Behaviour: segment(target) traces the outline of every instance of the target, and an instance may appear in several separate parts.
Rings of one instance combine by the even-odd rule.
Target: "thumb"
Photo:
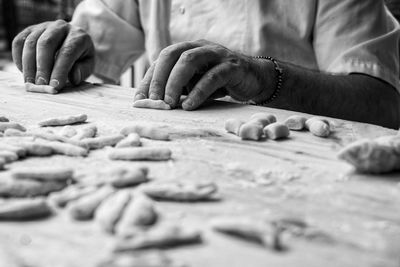
[[[94,58],[90,57],[87,58],[83,59],[76,62],[75,63],[72,68],[70,72],[68,77],[70,81],[73,85],[77,85],[79,84],[92,74],[92,73],[94,69]]]

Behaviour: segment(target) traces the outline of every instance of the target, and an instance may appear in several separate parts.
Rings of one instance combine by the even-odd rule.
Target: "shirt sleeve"
[[[120,76],[144,51],[144,34],[140,24],[139,13],[137,1],[133,0],[86,0],[79,4],[75,11],[71,24],[79,27],[86,31],[92,38],[96,50],[94,74],[114,81],[118,81]]]
[[[319,68],[324,71],[335,73],[363,73],[383,80],[391,84],[400,92],[399,73],[399,44],[400,26],[384,5],[383,1],[375,0],[350,0],[342,1],[320,0],[318,4],[314,32],[314,47]]]

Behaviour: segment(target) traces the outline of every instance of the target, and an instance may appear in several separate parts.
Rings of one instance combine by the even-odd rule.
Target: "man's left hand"
[[[230,50],[220,45],[204,40],[199,41],[178,43],[170,46],[162,50],[158,58],[152,65],[147,72],[140,85],[135,95],[135,101],[140,99],[149,98],[155,100],[163,100],[173,108],[179,104],[180,97],[183,93],[183,87],[189,87],[189,94],[182,104],[182,108],[186,110],[192,110],[197,108],[219,89],[223,89],[233,98],[240,101],[246,101],[259,98],[263,95],[270,93],[272,90],[267,88],[273,88],[273,77],[269,77],[269,73],[273,73],[273,64],[266,60],[255,59]]]

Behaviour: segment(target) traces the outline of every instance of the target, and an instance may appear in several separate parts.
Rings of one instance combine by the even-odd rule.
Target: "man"
[[[173,107],[177,105],[184,88],[191,92],[181,106],[186,110],[197,109],[208,97],[225,92],[239,101],[377,124],[397,129],[400,123],[399,66],[399,25],[380,0],[349,0],[343,1],[321,0],[286,1],[276,0],[114,0],[86,0],[77,8],[71,25],[61,21],[43,23],[27,28],[16,37],[13,44],[13,59],[24,75],[25,81],[51,85],[60,91],[65,85],[68,77],[73,84],[79,83],[93,73],[107,81],[113,81],[145,51],[152,63],[135,95],[135,100],[144,98],[161,99]]]

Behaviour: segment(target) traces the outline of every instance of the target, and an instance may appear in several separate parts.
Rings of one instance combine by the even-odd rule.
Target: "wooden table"
[[[10,169],[19,166],[64,165],[73,167],[77,173],[85,173],[112,165],[139,164],[149,166],[152,179],[212,180],[219,184],[221,201],[191,204],[164,202],[157,203],[163,220],[175,221],[202,229],[204,234],[204,244],[171,249],[166,252],[172,258],[186,263],[190,266],[229,267],[302,266],[400,266],[400,175],[368,176],[354,173],[351,166],[336,159],[336,152],[346,144],[362,137],[373,137],[397,133],[395,131],[376,126],[334,119],[335,131],[328,139],[318,138],[307,132],[291,132],[290,141],[241,141],[238,137],[224,133],[224,121],[231,117],[246,119],[256,112],[265,111],[276,115],[280,121],[295,112],[216,101],[197,111],[188,112],[181,110],[163,111],[132,108],[133,90],[115,86],[99,85],[86,85],[55,95],[26,93],[20,75],[0,72],[0,113],[30,128],[35,128],[38,121],[46,117],[85,113],[89,115],[89,121],[97,124],[101,134],[117,132],[131,121],[151,121],[164,123],[181,128],[173,136],[173,141],[160,143],[173,149],[173,160],[168,162],[144,162],[140,163],[112,162],[107,159],[107,150],[93,151],[88,158],[73,158],[62,156],[54,156],[50,158],[31,158],[8,165]],[[57,267],[94,266],[109,253],[113,237],[105,234],[92,222],[73,222],[66,212],[61,210],[50,219],[31,222],[0,222],[0,267],[22,266]],[[251,216],[257,219],[300,218],[333,238],[334,242],[328,244],[314,240],[291,239],[287,251],[280,253],[274,252],[257,245],[215,233],[206,226],[210,219],[228,215]],[[205,136],[197,137],[192,135],[194,129],[207,129]],[[7,175],[7,171],[2,171],[0,178]]]

